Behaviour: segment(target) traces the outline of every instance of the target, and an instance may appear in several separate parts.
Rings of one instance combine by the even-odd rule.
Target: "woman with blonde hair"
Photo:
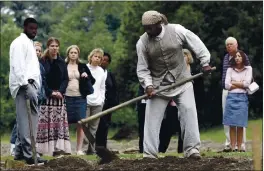
[[[66,90],[65,96],[67,113],[68,117],[68,122],[69,124],[76,123],[77,123],[77,139],[77,144],[76,149],[77,155],[84,155],[82,148],[84,136],[83,130],[81,125],[76,122],[86,117],[86,97],[88,94],[92,94],[92,91],[89,93],[85,93],[85,89],[88,88],[92,90],[92,84],[94,84],[95,80],[91,74],[91,73],[88,67],[80,62],[80,50],[78,46],[76,45],[72,45],[67,48],[66,53],[67,56],[65,61],[66,61],[69,79],[69,82],[67,87]],[[89,81],[91,82],[91,86],[89,88],[88,85],[82,82]]]
[[[98,48],[96,48],[89,54],[88,59],[89,63],[87,65],[96,81],[94,85],[93,84],[94,93],[90,95],[87,96],[87,117],[91,116],[102,111],[103,105],[105,98],[105,86],[106,76],[103,69],[100,66],[104,53],[102,49]],[[93,137],[93,139],[96,139],[96,132],[99,124],[100,118],[89,122],[88,127],[90,133]],[[89,142],[88,147],[87,154],[95,154],[95,142],[91,143],[89,138],[91,138],[92,137],[87,137]]]
[[[190,64],[194,63],[193,62],[193,58],[191,52],[187,49],[183,49],[183,52],[184,56],[187,66],[187,67],[189,70],[190,72],[191,70]]]
[[[34,44],[35,50],[36,48],[37,57],[40,58],[41,58],[42,54],[42,43],[41,43],[37,41],[35,41]]]
[[[37,151],[42,154],[52,155],[54,156],[62,154],[71,154],[71,147],[69,133],[69,129],[67,115],[65,106],[64,101],[64,94],[66,90],[69,80],[68,76],[67,67],[64,61],[59,54],[59,49],[60,43],[58,39],[52,37],[47,40],[47,48],[44,53],[42,58],[40,59],[40,63],[44,66],[46,73],[45,72],[46,80],[45,91],[47,98],[45,102],[40,106],[39,122],[38,126],[37,141]]]

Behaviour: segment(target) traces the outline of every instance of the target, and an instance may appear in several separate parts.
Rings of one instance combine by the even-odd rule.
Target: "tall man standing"
[[[226,99],[228,94],[228,90],[225,89],[225,82],[226,74],[227,70],[230,65],[229,62],[236,53],[238,49],[238,45],[237,40],[233,37],[228,37],[225,42],[227,52],[228,52],[224,57],[223,61],[222,80],[222,85],[223,89],[222,96],[222,110],[224,115],[225,103],[226,105]],[[232,150],[230,144],[230,135],[229,131],[230,127],[226,125],[224,125],[224,131],[226,138],[224,152],[229,152]],[[241,150],[244,151],[246,150],[246,128],[244,128],[243,131],[243,137],[241,146]],[[246,65],[250,65],[250,63],[247,55],[245,53],[246,59]]]
[[[11,43],[10,48],[10,63],[9,86],[12,97],[15,99],[16,107],[17,132],[17,136],[15,144],[15,153],[14,160],[26,160],[26,164],[34,164],[33,154],[31,144],[29,124],[28,116],[28,112],[32,114],[31,115],[31,120],[33,128],[33,135],[36,140],[37,127],[38,119],[38,101],[37,94],[40,88],[41,84],[40,66],[36,53],[32,39],[34,39],[37,33],[37,29],[38,25],[36,20],[33,18],[27,18],[24,22],[24,32]],[[30,107],[31,113],[27,109],[26,101],[29,100],[30,102]],[[43,163],[46,161],[38,157],[37,160],[38,163]]]
[[[211,55],[199,37],[189,30],[178,24],[168,24],[167,18],[162,14],[156,11],[146,11],[142,17],[142,22],[145,32],[138,41],[136,46],[138,58],[137,69],[137,74],[141,85],[142,85],[150,99],[147,101],[144,132],[144,152],[143,157],[157,158],[159,142],[159,132],[165,109],[169,101],[173,99],[177,105],[183,140],[183,148],[185,157],[200,159],[201,157],[199,152],[200,144],[200,138],[198,125],[196,105],[195,102],[192,82],[188,82],[183,85],[167,91],[162,92],[154,96],[154,90],[158,90],[165,86],[175,83],[183,79],[191,76],[190,72],[187,67],[182,51],[183,47],[182,46],[186,43],[195,54],[200,61],[204,71],[210,72],[211,68],[209,65]]]

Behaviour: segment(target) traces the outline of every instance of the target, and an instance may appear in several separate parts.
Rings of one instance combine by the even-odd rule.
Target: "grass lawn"
[[[221,125],[222,126],[215,127],[205,131],[203,129],[200,134],[201,140],[208,140],[221,143],[225,141],[225,138],[223,130],[223,126]],[[247,133],[246,131],[247,140],[252,140],[252,127],[253,125],[257,125],[261,130],[260,131],[261,135],[260,135],[262,140],[262,126],[263,122],[262,119],[259,119],[255,120],[250,120],[248,124]],[[1,143],[7,144],[9,143],[10,135],[11,131],[1,136]],[[76,141],[76,135],[74,131],[73,132],[74,126],[71,126],[70,136],[72,141]],[[119,130],[117,129],[110,129],[109,132],[108,137],[110,138]]]
[[[219,153],[208,151],[210,152],[203,152],[200,154],[204,157],[224,157],[241,158],[252,158],[252,152],[238,153]],[[143,155],[138,153],[134,154],[118,154],[119,158],[122,159],[142,159],[143,157]],[[70,155],[76,157],[80,157],[80,158],[92,161],[95,161],[99,159],[96,155],[88,155],[80,156]],[[183,157],[183,154],[181,154],[170,152],[168,152],[164,154],[162,153],[159,154],[159,157],[174,156],[179,157]],[[11,156],[1,156],[1,161],[4,161],[8,159],[11,160],[13,160],[13,157]],[[54,157],[48,156],[43,156],[43,158],[49,160],[54,159]]]
[[[206,131],[201,131],[201,136],[200,134],[201,140],[210,140],[216,142],[222,143],[226,140],[225,139],[224,133],[223,126],[218,126],[220,127],[217,127],[210,129]],[[252,131],[252,127],[255,125],[259,127],[260,131],[260,134],[261,138],[260,138],[262,141],[262,126],[263,122],[262,119],[257,119],[259,120],[250,120],[248,124],[248,127],[246,132],[247,140],[252,140],[252,135],[253,135]],[[254,136],[256,135],[255,133]]]
[[[220,143],[224,142],[225,138],[223,132],[223,126],[219,126],[219,127],[212,128],[206,131],[201,131],[201,140],[209,140]],[[200,154],[204,157],[223,157],[242,158],[252,158],[252,152],[238,153],[218,153],[210,151],[206,151],[208,152],[203,152]],[[247,140],[252,140],[252,134],[253,136],[252,130],[252,126],[255,125],[259,126],[261,135],[260,135],[262,140],[262,119],[257,119],[259,120],[253,120],[249,121],[249,123],[247,131]],[[140,159],[143,157],[142,154],[135,153],[137,154],[119,154],[118,156],[122,159]],[[77,156],[84,159],[92,161],[99,160],[97,159],[99,158],[94,155],[86,155],[82,156]],[[9,141],[10,133],[7,133],[2,136],[1,137],[1,143],[5,143],[3,144],[9,143]],[[164,154],[159,154],[160,157],[170,156],[174,156],[183,157],[183,156],[184,155],[176,153],[168,152]],[[13,160],[13,156],[1,156],[1,161],[4,161],[8,159]],[[117,129],[113,129],[109,131],[109,137],[112,137],[117,131]],[[75,132],[71,131],[71,137],[72,141],[76,141],[76,139]],[[49,160],[54,158],[53,157],[47,156],[42,157]],[[256,136],[255,133],[254,136]]]

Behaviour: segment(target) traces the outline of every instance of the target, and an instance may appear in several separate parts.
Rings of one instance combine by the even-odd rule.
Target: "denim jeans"
[[[11,144],[15,144],[17,136],[17,125],[15,122],[15,124],[12,131],[10,139],[10,142]]]

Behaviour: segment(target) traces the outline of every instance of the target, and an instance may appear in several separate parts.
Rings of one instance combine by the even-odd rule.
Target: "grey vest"
[[[176,82],[181,80],[187,77],[191,76],[190,72],[188,71],[186,62],[185,62],[182,50],[182,45],[178,42],[175,31],[175,27],[169,24],[168,25],[164,25],[165,33],[162,39],[158,41],[152,38],[148,37],[147,33],[145,33],[139,38],[142,40],[143,44],[146,48],[147,59],[148,61],[149,69],[151,73],[153,84],[155,88],[158,88],[162,82],[166,79],[166,82]],[[172,77],[173,81],[167,79],[164,77]]]

